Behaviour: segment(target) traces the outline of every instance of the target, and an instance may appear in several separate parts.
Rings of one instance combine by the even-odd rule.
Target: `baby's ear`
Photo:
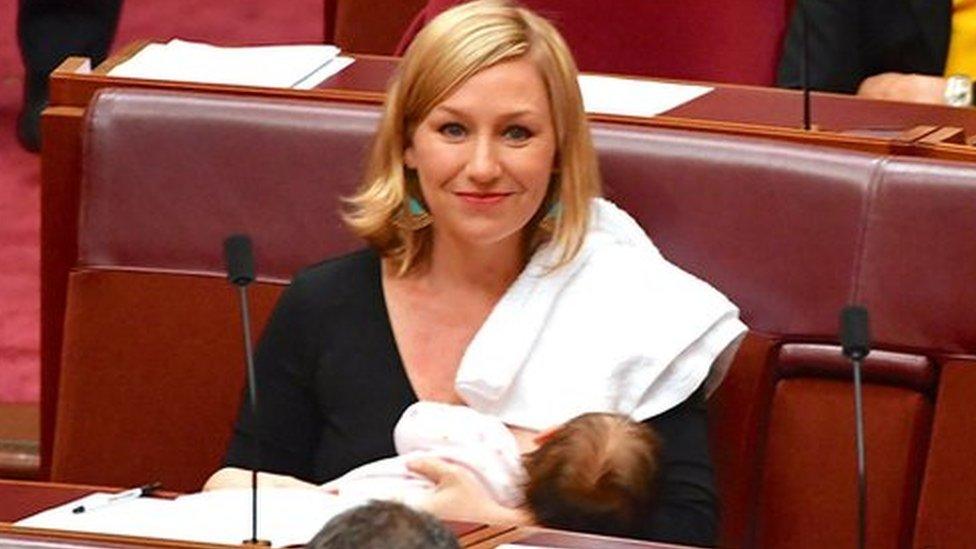
[[[561,425],[557,425],[544,430],[539,432],[533,439],[536,444],[540,446],[548,442],[551,438],[561,427]]]

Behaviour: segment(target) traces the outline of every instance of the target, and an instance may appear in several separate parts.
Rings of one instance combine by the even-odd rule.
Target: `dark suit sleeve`
[[[311,370],[316,361],[307,333],[309,329],[309,291],[300,275],[281,296],[266,327],[255,356],[259,424],[252,413],[245,389],[230,445],[225,458],[225,465],[246,468],[254,466],[263,471],[290,475],[307,480],[314,479],[313,458],[320,434],[318,430],[319,415],[312,383],[313,374]],[[260,456],[255,460],[255,440],[260,440]]]
[[[703,388],[699,390],[679,406],[644,422],[656,431],[662,443],[660,454],[661,474],[658,483],[656,505],[644,537],[653,540],[689,545],[710,546],[715,544],[718,525],[718,506],[708,439],[707,416]]]
[[[808,33],[809,85],[814,90],[848,93],[855,93],[862,80],[870,75],[866,73],[865,51],[868,47],[865,43],[867,30],[863,26],[861,12],[863,8],[861,0],[797,0],[785,39],[777,80],[778,86],[798,89],[802,87],[803,45],[803,15],[807,17]]]

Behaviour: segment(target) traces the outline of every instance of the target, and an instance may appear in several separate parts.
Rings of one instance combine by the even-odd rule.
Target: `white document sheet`
[[[223,47],[174,39],[165,44],[149,44],[128,60],[110,70],[108,76],[119,77],[267,87],[310,89],[352,63],[352,58],[338,58],[339,48],[329,45],[284,45],[237,47]]]
[[[84,513],[75,514],[71,510],[80,505],[90,505],[109,498],[111,494],[97,493],[42,512],[15,523],[19,526],[116,535],[122,535],[235,545],[251,537],[251,493],[248,488],[205,492],[183,496],[173,500],[144,497],[122,501]],[[261,488],[259,492],[258,537],[271,541],[274,547],[307,543],[334,515],[364,502],[347,500],[317,490]]]
[[[584,108],[587,113],[594,113],[643,117],[651,117],[663,113],[711,92],[714,88],[705,86],[678,84],[616,77],[592,75],[580,75],[579,81],[584,103]]]

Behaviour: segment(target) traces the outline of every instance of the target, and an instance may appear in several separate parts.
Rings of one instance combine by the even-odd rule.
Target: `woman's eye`
[[[464,127],[457,123],[446,123],[438,128],[438,132],[449,138],[455,139],[462,138],[466,135],[466,131]]]
[[[505,129],[504,136],[508,139],[515,141],[524,141],[532,137],[532,132],[523,126],[511,126]]]

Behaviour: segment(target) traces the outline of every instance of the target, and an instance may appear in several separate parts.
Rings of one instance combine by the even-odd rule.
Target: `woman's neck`
[[[441,290],[470,291],[499,299],[518,276],[524,266],[523,249],[520,236],[515,236],[502,242],[484,246],[475,246],[445,237],[439,238],[435,235],[429,259],[423,270],[423,276],[431,289]]]

